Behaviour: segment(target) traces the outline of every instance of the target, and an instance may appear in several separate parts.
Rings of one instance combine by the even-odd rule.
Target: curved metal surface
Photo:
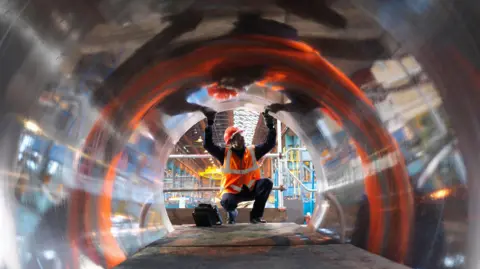
[[[255,1],[238,5],[231,1],[108,1],[18,1],[0,2],[0,79],[1,99],[0,168],[2,175],[0,207],[2,239],[0,250],[0,268],[88,268],[93,264],[108,268],[114,267],[136,250],[171,230],[163,202],[161,177],[153,182],[136,182],[121,178],[122,151],[127,140],[134,136],[145,125],[156,140],[153,155],[158,160],[157,174],[163,176],[163,167],[176,142],[194,124],[203,119],[198,107],[205,106],[221,111],[242,107],[262,112],[265,105],[277,102],[288,103],[286,112],[277,112],[276,117],[290,127],[305,143],[317,167],[321,166],[317,139],[322,134],[315,122],[326,114],[335,119],[355,141],[362,162],[367,166],[379,158],[393,156],[398,162],[386,169],[369,173],[356,192],[366,192],[368,224],[364,231],[364,248],[395,261],[431,268],[452,265],[448,251],[433,255],[430,250],[439,242],[446,246],[444,219],[455,216],[455,227],[467,227],[466,219],[454,214],[464,209],[466,197],[451,201],[444,199],[436,202],[443,206],[432,211],[423,203],[417,203],[400,153],[393,139],[383,126],[371,102],[339,69],[348,75],[362,68],[371,66],[372,61],[408,52],[415,56],[439,89],[459,142],[459,146],[466,164],[469,192],[480,192],[479,174],[480,124],[478,77],[480,35],[475,30],[480,9],[477,1],[397,1],[359,0],[353,5],[348,1]],[[235,70],[261,66],[263,80],[233,100],[219,101],[209,96],[204,86],[215,82],[224,70]],[[468,227],[468,237],[460,232],[456,236],[454,252],[459,261],[457,267],[477,268],[480,263],[480,226],[473,221]],[[131,208],[132,216],[141,212],[141,205],[149,195],[155,198],[156,212],[144,226],[151,230],[119,227],[116,211],[119,206]],[[27,181],[20,159],[27,158],[21,143],[34,136],[45,142],[37,148],[29,146],[41,169],[30,168]],[[472,221],[480,215],[479,195],[468,195],[469,217]],[[47,170],[51,159],[62,163],[62,171],[53,176]],[[432,230],[435,234],[418,243],[422,230]],[[261,14],[276,21],[265,21],[247,13]],[[49,199],[45,191],[62,199]]]
[[[417,188],[421,188],[437,169],[440,162],[449,156],[454,149],[455,143],[456,142],[452,141],[439,150],[434,156],[428,163],[425,167],[425,168],[420,175],[417,182]]]
[[[325,195],[328,200],[329,201],[334,205],[336,213],[337,214],[339,219],[340,225],[339,237],[340,243],[345,243],[346,237],[346,225],[345,214],[343,210],[342,206],[336,197],[330,193],[327,192]]]

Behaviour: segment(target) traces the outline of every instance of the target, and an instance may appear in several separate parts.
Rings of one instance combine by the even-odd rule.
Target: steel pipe
[[[282,146],[283,138],[282,125],[281,121],[277,120],[277,154],[281,154],[283,150],[283,144]],[[277,160],[278,178],[278,182],[279,186],[284,184],[284,180],[282,172],[283,171],[283,167],[282,163],[280,159]],[[278,207],[280,208],[284,208],[284,197],[283,192],[279,192],[277,197],[278,201]]]
[[[293,177],[300,185],[305,191],[314,193],[318,191],[317,189],[313,189],[309,188],[304,184],[302,184],[304,183],[289,170],[291,169],[287,169],[287,170],[291,177]]]
[[[94,266],[112,268],[124,261],[129,254],[158,239],[160,233],[143,237],[145,241],[130,240],[113,233],[114,228],[122,229],[118,219],[138,216],[138,198],[164,191],[162,183],[155,179],[130,186],[121,181],[116,169],[127,169],[130,156],[123,154],[127,142],[143,144],[144,139],[134,131],[141,125],[146,125],[154,141],[146,151],[153,155],[160,179],[176,142],[205,116],[198,109],[208,107],[220,112],[242,108],[263,112],[265,106],[275,103],[286,103],[289,109],[275,114],[276,118],[298,135],[310,152],[315,167],[321,167],[321,151],[324,145],[317,121],[325,115],[332,116],[354,141],[362,160],[367,164],[372,153],[382,150],[396,150],[396,144],[381,122],[375,106],[347,77],[355,71],[371,67],[374,61],[392,56],[393,50],[412,54],[438,89],[458,142],[467,173],[468,193],[459,182],[448,198],[435,200],[445,210],[439,211],[429,203],[417,203],[413,196],[429,191],[413,184],[404,165],[400,164],[368,176],[368,180],[353,181],[334,190],[341,205],[348,207],[345,212],[346,227],[355,227],[355,219],[364,224],[365,249],[414,268],[435,268],[440,264],[474,269],[480,267],[480,224],[474,220],[480,215],[480,130],[480,98],[478,77],[480,33],[477,29],[479,0],[397,1],[368,0],[330,1],[348,23],[332,22],[301,1],[246,1],[242,7],[221,1],[212,9],[212,5],[186,5],[181,1],[163,1],[161,5],[153,5],[148,1],[131,1],[125,6],[122,1],[77,1],[71,5],[59,0],[48,1],[48,8],[40,1],[12,1],[0,3],[0,93],[0,144],[2,149],[0,157],[0,226],[6,247],[0,249],[0,268],[86,268]],[[44,138],[25,132],[23,122],[35,122],[54,142],[52,149],[44,154],[51,162],[42,162],[44,172],[61,166],[56,175],[40,180],[21,180],[11,176],[20,170],[35,173],[36,162],[20,167],[17,157],[25,147],[43,153]],[[246,81],[248,90],[241,90],[236,97],[225,100],[203,87],[219,81]],[[295,15],[295,22],[287,28],[257,19],[244,24],[238,14],[252,9],[268,18],[280,18],[286,13]],[[262,77],[244,79],[245,73],[213,79],[219,72],[249,65],[263,66]],[[144,226],[170,227],[164,202],[159,198],[157,212]],[[356,213],[363,193],[368,199],[367,212]],[[66,193],[62,201],[51,200],[43,192]],[[139,232],[125,230],[127,237],[140,238]],[[91,182],[82,182],[85,177],[93,178]],[[435,214],[416,214],[433,210]]]

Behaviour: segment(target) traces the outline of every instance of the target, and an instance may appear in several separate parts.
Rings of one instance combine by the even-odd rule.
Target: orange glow
[[[161,100],[166,96],[174,91],[174,89],[168,89],[164,91],[163,91],[147,101],[146,105],[140,108],[139,112],[137,112],[133,118],[129,123],[131,130],[135,130],[138,126],[141,120],[147,112],[147,111]]]
[[[452,190],[444,188],[446,189],[441,189],[434,192],[429,195],[430,198],[436,200],[443,199],[450,195]]]
[[[121,158],[121,153],[118,153],[113,159],[105,176],[103,185],[102,194],[99,198],[98,205],[101,213],[96,217],[99,218],[99,223],[98,223],[100,231],[104,232],[100,237],[103,246],[103,250],[105,255],[105,259],[107,264],[107,268],[112,268],[116,266],[125,260],[126,256],[123,251],[118,245],[116,239],[110,232],[112,225],[111,221],[112,199],[113,187],[115,179],[116,173],[115,167],[116,168]]]
[[[222,101],[223,100],[227,100],[235,97],[239,94],[238,93],[236,90],[219,87],[212,87],[208,88],[208,95],[218,100]]]
[[[370,240],[368,240],[368,250],[376,254],[381,254],[381,250],[384,246],[384,240],[383,242],[384,233],[384,229],[385,223],[384,215],[382,214],[384,206],[383,201],[380,197],[381,192],[381,187],[376,176],[377,175],[368,175],[365,179],[365,189],[369,202],[370,219],[369,232]],[[362,148],[359,144],[355,142],[358,154],[364,166],[370,162],[369,156]]]
[[[279,82],[286,79],[287,75],[284,73],[276,71],[269,71],[262,80],[255,82],[256,85],[262,87],[267,87],[267,84],[272,83]],[[279,89],[280,86],[272,86],[271,89],[275,91],[278,90],[282,90],[283,88]],[[277,87],[277,89],[273,89],[276,87]]]
[[[269,71],[265,77],[266,80],[271,81],[273,82],[278,81],[284,80],[287,76],[286,74],[281,72],[275,71],[271,71],[270,73]]]
[[[280,86],[273,86],[269,88],[273,91],[280,91],[284,90],[284,87]]]
[[[96,142],[98,134],[104,131],[105,123],[117,116],[118,111],[123,109],[130,112],[127,119],[116,127],[119,132],[126,133],[133,130],[151,107],[176,90],[176,85],[193,78],[197,79],[204,78],[208,86],[211,71],[217,66],[233,55],[244,63],[268,65],[272,68],[257,85],[270,86],[272,90],[282,90],[281,86],[271,86],[286,83],[300,89],[310,89],[316,102],[322,105],[322,111],[329,115],[340,125],[346,128],[357,128],[351,134],[363,164],[372,163],[372,152],[386,151],[381,155],[398,152],[398,147],[376,116],[373,105],[363,92],[342,73],[320,56],[318,52],[304,43],[272,37],[245,36],[229,39],[224,42],[214,42],[190,53],[158,63],[130,81],[117,98],[104,108],[102,115],[87,138],[86,149],[102,149]],[[398,253],[398,256],[389,257],[401,263],[406,254],[411,227],[410,223],[413,210],[411,193],[405,165],[401,162],[393,167],[369,176],[365,180],[365,187],[370,206],[369,250],[378,254]],[[102,196],[98,201],[98,210],[90,210],[99,216],[86,216],[98,220],[99,231],[109,231],[110,224],[111,199],[116,164],[119,159],[118,155],[113,160],[105,177]],[[107,250],[104,254],[109,267],[116,265],[124,259],[116,241],[112,235],[107,233],[106,237],[102,237],[100,249]],[[220,100],[225,100],[237,95],[238,91],[227,89],[220,89],[210,95],[210,88],[209,95]],[[387,226],[396,232],[387,237]],[[81,195],[74,203],[82,203],[86,201]],[[81,230],[78,222],[68,227]],[[74,212],[83,212],[73,205]],[[381,197],[394,193],[385,200]],[[386,208],[396,208],[391,211],[383,210]],[[301,72],[308,69],[312,72]],[[87,229],[94,230],[95,226]],[[238,39],[242,40],[239,45]]]

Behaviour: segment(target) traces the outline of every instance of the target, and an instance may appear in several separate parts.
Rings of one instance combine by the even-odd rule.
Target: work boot
[[[230,224],[235,224],[236,222],[236,218],[238,214],[238,211],[236,210],[232,210],[234,211],[228,211],[227,214],[227,223]]]
[[[250,223],[255,224],[264,223],[268,223],[262,218],[264,217],[252,217],[252,215],[250,212]]]
[[[264,219],[260,217],[258,218],[251,218],[250,221],[252,224],[266,223],[268,222],[264,220]]]

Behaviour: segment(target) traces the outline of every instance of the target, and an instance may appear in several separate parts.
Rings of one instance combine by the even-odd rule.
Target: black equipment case
[[[222,219],[218,209],[216,205],[206,204],[200,204],[196,207],[195,208],[193,213],[192,213],[196,226],[205,227],[210,227],[216,225],[221,225],[222,223]]]

